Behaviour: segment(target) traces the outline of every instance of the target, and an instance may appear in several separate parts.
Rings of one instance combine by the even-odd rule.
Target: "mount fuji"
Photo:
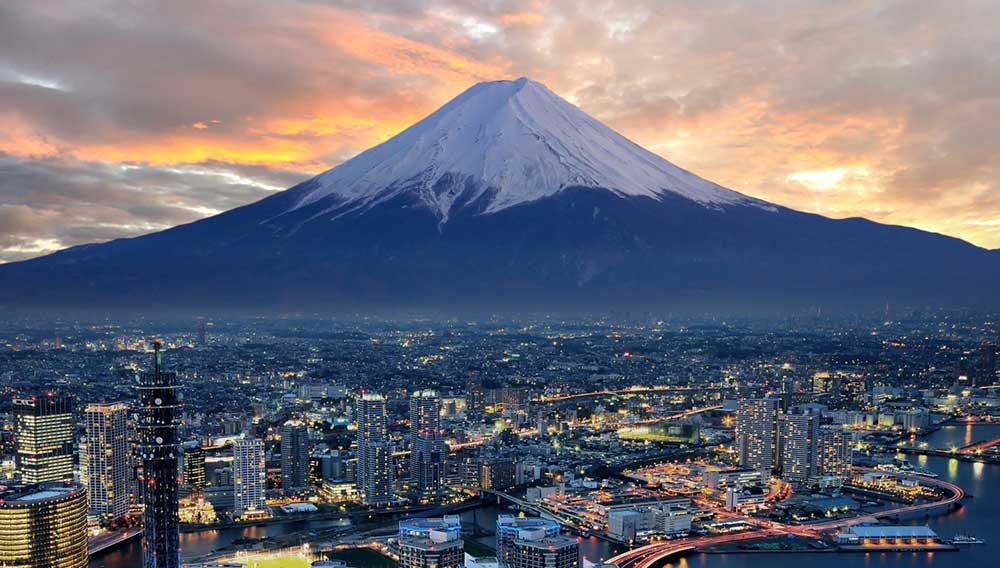
[[[452,310],[603,310],[607,308],[765,310],[812,306],[871,307],[889,302],[940,305],[996,305],[1000,254],[942,235],[855,218],[840,220],[799,212],[729,190],[685,170],[631,142],[537,82],[525,79],[477,84],[398,135],[307,181],[257,202],[203,220],[140,237],[74,247],[47,256],[0,266],[0,304],[9,309],[155,310],[279,312],[283,311]]]

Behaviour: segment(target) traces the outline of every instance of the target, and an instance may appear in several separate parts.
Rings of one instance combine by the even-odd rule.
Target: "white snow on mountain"
[[[332,196],[340,197],[331,208],[365,208],[405,191],[416,192],[444,223],[457,199],[466,204],[486,194],[485,214],[549,196],[567,187],[577,186],[608,189],[621,196],[646,196],[658,199],[670,192],[710,207],[746,205],[776,210],[773,205],[735,192],[699,177],[628,140],[539,83],[523,77],[515,81],[486,82],[471,87],[432,114],[387,141],[364,152],[315,178],[312,188],[292,207],[291,211]]]

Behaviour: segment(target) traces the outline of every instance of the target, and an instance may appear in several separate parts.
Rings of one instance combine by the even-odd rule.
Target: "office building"
[[[88,567],[87,502],[86,490],[81,484],[47,483],[21,486],[0,490],[0,565],[9,568],[84,568]]]
[[[286,490],[294,490],[309,487],[309,462],[310,450],[307,426],[301,420],[290,420],[281,427],[281,470],[282,488]]]
[[[16,472],[24,484],[33,484],[54,481],[71,481],[73,477],[73,396],[49,392],[42,395],[13,399],[14,430],[16,449],[15,460]]]
[[[779,418],[781,456],[780,457],[782,478],[787,481],[798,482],[803,482],[817,475],[817,463],[820,416],[813,414],[781,414]]]
[[[208,483],[206,465],[205,460],[206,454],[204,449],[198,441],[189,441],[182,445],[182,470],[183,480],[186,485],[196,488],[202,488],[207,487]]]
[[[393,449],[388,439],[388,426],[385,399],[380,394],[364,393],[358,401],[356,416],[358,426],[357,433],[357,485],[364,503],[370,505],[384,505],[393,502],[394,472],[392,455]]]
[[[160,341],[154,341],[154,370],[140,373],[137,386],[139,396],[138,419],[136,424],[137,442],[136,448],[142,467],[141,487],[143,507],[143,542],[144,568],[180,568],[178,500],[178,443],[176,437],[178,399],[177,394],[176,373],[162,371],[161,346]]]
[[[398,565],[402,568],[462,568],[465,557],[460,525],[454,517],[454,522],[450,522],[446,519],[422,519],[420,524],[407,521],[400,521],[399,552],[399,560]]]
[[[432,390],[415,391],[410,398],[410,433],[411,455],[410,472],[419,500],[425,502],[436,501],[440,499],[448,452],[441,428],[441,399],[437,392]]]
[[[779,400],[770,398],[762,399],[744,399],[739,401],[736,421],[735,444],[741,467],[757,470],[769,474],[775,463],[777,417]]]
[[[80,480],[87,489],[90,514],[98,517],[105,522],[117,521],[129,513],[129,485],[131,473],[129,469],[128,408],[125,403],[87,404],[83,414],[86,436],[80,452]]]
[[[310,484],[318,486],[324,481],[343,480],[345,471],[344,465],[339,451],[335,450],[329,450],[324,452],[315,452],[310,458],[310,467],[309,478]]]
[[[496,548],[498,560],[501,566],[511,566],[514,553],[514,542],[520,539],[537,539],[556,536],[560,534],[560,526],[556,521],[535,517],[518,517],[508,514],[502,514],[497,516],[496,527]]]
[[[241,439],[234,442],[233,447],[233,457],[234,512],[237,517],[267,515],[267,508],[265,502],[266,473],[265,464],[265,451],[264,442],[259,439]]]

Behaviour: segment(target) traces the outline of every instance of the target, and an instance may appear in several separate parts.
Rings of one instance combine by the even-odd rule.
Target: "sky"
[[[478,81],[532,77],[631,139],[683,167],[727,187],[786,206],[838,218],[856,216],[953,235],[990,249],[1000,245],[1000,2],[951,0],[947,2],[848,0],[642,0],[581,2],[577,0],[221,1],[120,1],[0,2],[0,263],[25,259],[73,245],[153,232],[252,202],[330,168],[407,127]]]

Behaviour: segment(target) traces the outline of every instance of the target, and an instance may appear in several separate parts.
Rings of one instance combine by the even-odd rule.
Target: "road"
[[[695,537],[651,544],[624,552],[607,560],[623,568],[649,568],[670,557],[685,552],[712,545],[791,534],[806,538],[822,538],[824,534],[858,524],[876,522],[881,519],[913,514],[922,510],[953,506],[964,498],[965,494],[961,487],[945,481],[916,475],[894,474],[899,477],[918,480],[922,483],[935,486],[950,492],[950,497],[939,501],[904,506],[872,514],[808,525],[789,525],[777,522],[756,520],[757,525],[762,529],[735,534]],[[855,468],[861,471],[877,471],[866,468]],[[749,522],[756,522],[749,518]]]

